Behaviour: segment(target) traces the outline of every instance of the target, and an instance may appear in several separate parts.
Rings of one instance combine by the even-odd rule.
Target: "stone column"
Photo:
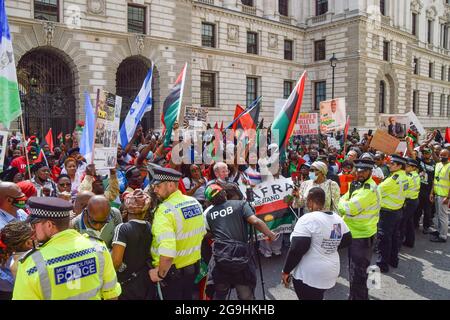
[[[278,0],[263,0],[263,16],[266,18],[270,19],[274,19],[278,10]]]

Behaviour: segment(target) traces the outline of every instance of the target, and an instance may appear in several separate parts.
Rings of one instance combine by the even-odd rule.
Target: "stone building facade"
[[[6,0],[6,8],[10,23],[20,87],[28,109],[35,109],[28,127],[38,130],[44,127],[43,118],[55,118],[44,126],[71,126],[75,119],[84,119],[84,91],[88,91],[93,102],[98,88],[126,96],[123,109],[127,109],[151,63],[155,66],[153,93],[154,107],[147,121],[147,126],[160,127],[160,112],[163,102],[185,62],[189,64],[183,100],[185,105],[202,105],[206,94],[212,95],[213,106],[209,110],[209,122],[232,120],[236,102],[245,105],[248,98],[249,82],[255,86],[253,94],[263,96],[260,118],[264,118],[266,125],[272,121],[275,100],[282,98],[290,83],[294,84],[305,69],[309,73],[301,111],[313,111],[319,100],[332,98],[332,70],[329,59],[334,52],[336,59],[334,97],[345,97],[352,127],[375,128],[380,113],[402,113],[414,110],[425,127],[447,127],[450,122],[450,5],[448,0],[252,0],[52,0],[48,1],[24,0]],[[143,8],[143,29],[141,33],[130,32],[130,8]],[[42,97],[30,94],[50,92],[56,83],[65,83],[65,91],[47,97],[47,108],[41,112]],[[256,37],[257,54],[248,53],[249,31]],[[205,26],[213,33],[213,45],[204,44]],[[46,16],[46,2],[54,3],[53,19]],[[214,83],[202,83],[202,73],[212,77]],[[40,59],[45,68],[38,69],[34,59]],[[286,59],[285,44],[292,46]],[[55,106],[66,108],[58,114]],[[60,72],[57,78],[49,75]]]

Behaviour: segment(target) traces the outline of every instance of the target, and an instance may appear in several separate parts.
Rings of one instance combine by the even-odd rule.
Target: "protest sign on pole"
[[[346,124],[346,111],[345,98],[338,98],[334,99],[320,102],[320,132],[323,134],[339,131],[344,129]]]
[[[265,181],[259,184],[253,189],[254,197],[254,209],[255,207],[257,217],[263,220],[272,231],[276,233],[288,233],[292,232],[292,225],[294,217],[285,198],[292,193],[293,188],[292,179],[281,177],[274,180]],[[264,235],[260,233],[258,235],[258,239],[263,239]]]
[[[121,106],[122,106],[122,98],[111,93],[99,89],[97,96],[95,129],[94,152],[93,161],[97,169],[110,169],[116,167],[117,157],[117,151],[119,130]]]
[[[396,152],[398,145],[399,147],[400,140],[390,135],[385,131],[378,129],[375,133],[371,141],[370,146],[370,147],[383,152],[387,154],[393,154]]]
[[[0,131],[0,164],[3,164],[4,162],[5,155],[8,148],[8,131]],[[0,172],[4,171],[3,170],[3,165],[0,165]]]

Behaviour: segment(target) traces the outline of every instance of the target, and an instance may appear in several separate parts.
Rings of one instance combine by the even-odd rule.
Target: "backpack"
[[[245,271],[248,266],[252,256],[251,244],[235,240],[230,239],[228,240],[214,240],[212,247],[212,252],[216,265],[222,272],[231,273],[239,273]]]

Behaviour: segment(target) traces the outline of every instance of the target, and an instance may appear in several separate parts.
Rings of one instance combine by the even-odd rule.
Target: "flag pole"
[[[94,159],[95,143],[97,119],[98,119],[97,115],[98,115],[99,102],[100,96],[100,89],[97,89],[96,108],[95,106],[94,120],[93,137],[92,136],[93,141],[92,145],[92,149],[91,164],[95,163],[94,162]]]
[[[177,118],[178,124],[180,120],[180,116],[182,104],[183,93],[185,84],[185,79],[187,71],[187,67],[188,63],[186,62],[184,67],[183,70],[183,74],[181,83],[180,94],[180,104],[178,110]]]
[[[23,116],[22,111],[20,115],[21,127],[22,135],[24,140],[25,146],[24,150],[26,159],[28,175],[29,175],[29,179],[31,179],[30,163],[29,161],[27,148],[28,144],[26,140],[26,138],[24,128]]]

